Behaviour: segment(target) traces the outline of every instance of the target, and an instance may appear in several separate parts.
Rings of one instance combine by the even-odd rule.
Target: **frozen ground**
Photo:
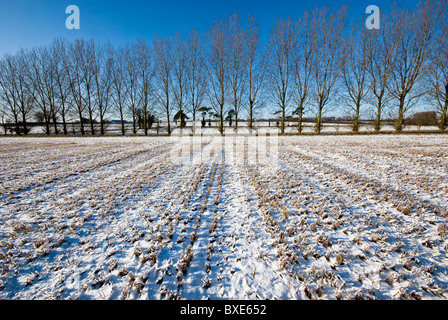
[[[448,299],[448,245],[447,241],[448,183],[448,140],[446,135],[270,137],[192,138],[1,138],[0,144],[0,299],[346,299]]]

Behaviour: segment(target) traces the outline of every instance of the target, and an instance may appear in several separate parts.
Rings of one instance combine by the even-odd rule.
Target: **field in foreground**
[[[358,136],[251,138],[236,137],[224,139],[214,137],[192,140],[157,138],[1,138],[0,146],[0,299],[362,299],[448,299],[448,277],[448,143],[445,135]]]

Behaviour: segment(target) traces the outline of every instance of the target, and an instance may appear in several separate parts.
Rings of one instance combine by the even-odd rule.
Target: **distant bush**
[[[419,128],[422,126],[435,126],[438,124],[437,113],[434,111],[429,111],[425,112],[420,112],[416,113],[410,118],[409,118],[407,122],[411,125],[415,125]]]

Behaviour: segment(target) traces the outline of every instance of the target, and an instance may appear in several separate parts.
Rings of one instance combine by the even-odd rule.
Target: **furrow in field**
[[[112,256],[118,256],[120,245],[124,248],[135,241],[141,234],[132,221],[146,221],[140,215],[138,201],[146,198],[145,194],[151,193],[157,180],[164,181],[163,176],[170,175],[175,165],[161,160],[165,156],[161,153],[136,163],[129,159],[132,165],[128,170],[122,171],[118,170],[105,180],[100,181],[93,179],[90,184],[83,186],[91,189],[79,190],[78,195],[90,196],[97,190],[99,194],[109,193],[115,202],[108,211],[98,206],[97,199],[92,198],[85,206],[78,203],[77,211],[70,213],[49,207],[43,203],[41,208],[42,212],[36,211],[35,214],[39,216],[35,224],[31,223],[27,224],[27,220],[11,225],[11,230],[17,234],[18,239],[11,241],[5,239],[1,242],[3,249],[16,247],[18,243],[25,241],[30,244],[22,245],[19,250],[3,251],[9,266],[20,267],[22,275],[13,277],[10,272],[7,280],[9,288],[16,286],[38,284],[28,289],[23,297],[35,295],[43,297],[44,292],[40,291],[40,287],[45,288],[45,282],[54,282],[59,286],[66,286],[65,280],[77,284],[69,286],[73,291],[69,290],[59,293],[66,297],[77,290],[76,296],[88,289],[94,289],[103,281],[97,276],[105,276],[107,270],[114,269],[114,261]],[[39,231],[44,231],[45,235],[39,235]],[[85,203],[84,199],[78,199],[81,203]],[[101,265],[101,260],[108,262]],[[42,260],[48,261],[43,265]],[[61,266],[64,262],[68,264]],[[98,269],[102,270],[100,275]]]
[[[327,248],[328,262],[332,262],[332,254],[342,254],[348,267],[340,266],[336,269],[345,269],[347,276],[342,277],[340,272],[335,272],[346,282],[358,287],[357,292],[344,289],[351,295],[385,298],[398,294],[402,297],[409,297],[413,290],[420,290],[430,284],[437,297],[442,297],[440,289],[444,282],[433,282],[445,272],[445,268],[441,266],[439,271],[433,275],[437,261],[443,260],[447,249],[442,238],[434,238],[437,227],[416,215],[408,215],[396,210],[391,200],[381,202],[369,199],[365,185],[345,179],[336,170],[329,170],[320,162],[308,157],[301,157],[299,161],[291,161],[293,154],[284,156],[288,163],[285,167],[292,168],[294,163],[294,181],[306,194],[299,207],[301,212],[307,214],[308,223],[313,222],[309,218],[315,215],[319,218],[310,225],[311,233],[317,235],[311,243],[316,247],[322,247],[316,257],[322,256]],[[309,233],[302,233],[300,238],[309,238]],[[419,274],[425,274],[426,282],[420,279]],[[344,291],[339,290],[333,294],[341,295]],[[329,266],[335,269],[335,264]],[[386,283],[385,289],[382,283]],[[332,215],[336,212],[337,216]]]
[[[101,167],[106,167],[112,164],[120,162],[150,152],[152,148],[144,145],[124,151],[109,152],[105,151],[100,157],[96,157],[92,156],[84,161],[79,162],[74,159],[72,161],[67,159],[67,163],[62,163],[57,167],[53,167],[51,163],[47,168],[45,163],[43,163],[41,173],[35,174],[28,172],[24,172],[20,175],[9,178],[1,187],[1,192],[3,195],[3,199],[8,194],[13,197],[15,193],[52,183],[60,179],[69,178],[76,175],[90,171],[93,171]],[[162,148],[160,147],[154,147],[155,150]]]

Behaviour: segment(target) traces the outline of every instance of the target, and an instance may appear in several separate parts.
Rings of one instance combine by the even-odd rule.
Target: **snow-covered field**
[[[0,138],[0,299],[366,299],[448,299],[448,142],[447,135],[394,135],[377,136],[232,137],[176,138],[113,137],[107,138]]]

